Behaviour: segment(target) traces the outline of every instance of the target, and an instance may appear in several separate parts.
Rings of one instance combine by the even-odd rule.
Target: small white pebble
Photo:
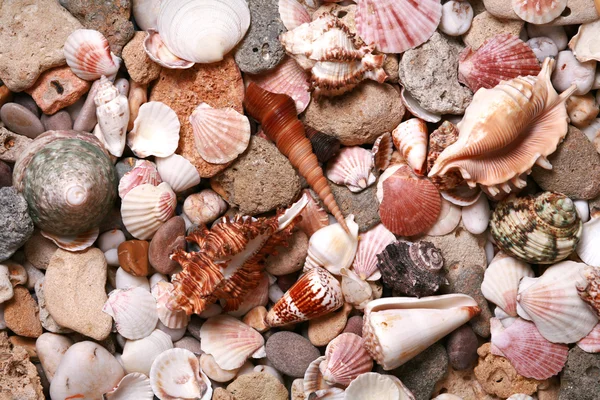
[[[268,296],[270,301],[274,303],[276,303],[282,296],[283,298],[284,293],[281,289],[277,284],[272,284],[269,288]]]
[[[541,25],[527,24],[527,32],[530,38],[546,37],[553,41],[559,51],[561,51],[567,48],[568,40],[567,35],[563,26],[551,26]]]
[[[124,233],[120,230],[114,229],[103,233],[98,237],[98,241],[97,243],[99,248],[104,252],[106,252],[111,249],[117,249],[120,244],[126,240]]]
[[[140,287],[149,291],[150,291],[150,286],[147,277],[137,277],[126,272],[123,268],[119,267],[116,273],[116,283],[117,289],[124,289],[130,287]]]
[[[438,28],[444,33],[451,36],[459,36],[467,32],[471,25],[473,18],[473,7],[466,1],[451,0],[443,5],[442,10],[442,17]]]
[[[537,57],[538,61],[543,62],[547,57],[551,57],[555,58],[558,54],[558,49],[554,42],[550,39],[546,37],[538,37],[530,39],[527,43]]]
[[[576,207],[577,212],[583,223],[589,221],[590,217],[589,207],[588,202],[587,200],[575,200],[574,203]]]
[[[118,255],[118,250],[115,248],[111,249],[110,249],[104,253],[105,257],[106,260],[108,265],[113,267],[117,267],[121,264],[119,264]]]
[[[562,92],[566,90],[573,84],[577,85],[577,90],[573,93],[576,95],[583,95],[589,92],[593,85],[595,78],[596,61],[590,61],[582,63],[577,60],[571,51],[566,50],[559,52],[556,61],[556,66],[551,78],[552,84],[558,92]]]

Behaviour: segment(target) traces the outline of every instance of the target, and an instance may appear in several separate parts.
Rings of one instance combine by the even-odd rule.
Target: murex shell
[[[582,224],[572,200],[561,194],[549,192],[545,192],[521,198],[511,197],[499,203],[492,215],[490,225],[492,235],[498,247],[506,253],[526,262],[537,264],[551,264],[566,258],[574,251],[580,239],[582,232]]]

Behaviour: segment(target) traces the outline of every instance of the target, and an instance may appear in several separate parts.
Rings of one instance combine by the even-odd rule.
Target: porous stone
[[[0,110],[0,118],[7,128],[16,133],[30,138],[34,138],[44,132],[44,127],[38,117],[27,108],[16,103],[6,103]]]
[[[290,390],[291,400],[307,400],[307,397],[304,391],[304,380],[302,379],[295,379],[292,383]]]
[[[24,251],[26,259],[35,267],[39,269],[46,270],[51,258],[59,247],[56,244],[43,236],[39,230],[36,230],[31,237],[25,244]]]
[[[590,400],[597,399],[600,392],[600,354],[594,353],[588,353],[576,346],[569,351],[567,362],[563,371],[560,388],[559,400]]]
[[[596,101],[595,97],[593,93],[588,93],[582,96],[578,96],[574,95],[570,96],[566,103],[568,116],[571,124],[580,129],[584,129],[590,125],[596,118],[600,112],[600,108]]]
[[[459,56],[464,47],[458,40],[435,32],[432,37],[424,44],[414,49],[409,50],[404,53],[400,62],[399,75],[400,81],[405,88],[425,110],[438,114],[463,114],[466,108],[470,104],[473,95],[471,91],[458,83],[458,66]]]
[[[259,214],[279,208],[289,206],[298,195],[301,189],[300,178],[289,161],[276,147],[273,143],[256,136],[252,136],[246,152],[239,157],[232,165],[220,174],[211,179],[211,187],[225,199],[231,206],[239,208],[240,213],[252,215]]]
[[[221,387],[217,387],[213,392],[212,400],[236,400],[234,396],[229,392],[225,389]]]
[[[446,346],[450,365],[457,370],[463,370],[467,369],[474,364],[478,357],[477,353],[478,343],[477,337],[469,325],[464,325],[448,335],[448,340]]]
[[[311,344],[309,340],[296,333],[287,331],[281,331],[271,335],[268,339],[266,345],[266,349],[267,359],[271,362],[273,366],[283,374],[296,378],[303,377],[310,363],[320,356],[319,350]]]
[[[524,26],[524,22],[520,20],[516,21],[497,19],[493,15],[486,11],[474,17],[471,27],[463,37],[463,40],[465,44],[475,50],[479,48],[485,41],[497,35],[507,33],[519,37],[520,33]]]
[[[0,188],[5,187],[12,186],[12,173],[11,169],[9,165],[2,161],[0,161]]]
[[[465,400],[499,400],[498,397],[488,394],[477,380],[474,375],[473,367],[462,371],[455,370],[450,366],[447,373],[436,385],[432,396],[437,396],[444,393],[448,393],[453,394]]]
[[[38,355],[36,349],[36,338],[25,337],[21,336],[9,336],[9,340],[13,346],[19,346],[24,348],[27,352],[32,362],[39,362]]]
[[[148,259],[153,268],[158,272],[165,274],[170,274],[179,264],[169,258],[170,254],[177,249],[185,249],[186,242],[185,239],[185,222],[183,218],[179,216],[175,216],[162,225],[155,234],[150,243],[148,251]]]
[[[288,274],[299,271],[303,266],[307,255],[308,245],[308,237],[303,231],[297,230],[292,235],[288,241],[288,246],[285,247],[281,246],[276,247],[276,253],[268,256],[265,261],[265,270],[272,275],[279,276]]]
[[[28,213],[28,206],[26,200],[18,193],[14,187],[5,187],[0,189],[0,262],[8,259],[30,238],[34,230],[33,222]]]
[[[318,347],[325,346],[332,340],[342,333],[346,325],[348,316],[353,308],[349,303],[345,303],[343,307],[339,310],[311,320],[309,321],[308,332],[308,338],[313,345]]]
[[[240,376],[227,386],[227,391],[231,393],[236,400],[287,400],[289,395],[285,386],[274,376],[265,372],[256,372]]]
[[[43,114],[41,118],[41,121],[46,131],[51,130],[72,130],[73,124],[70,114],[65,110],[61,110],[50,116]]]
[[[41,75],[33,86],[26,90],[30,94],[41,109],[43,113],[51,115],[62,109],[75,103],[90,89],[90,82],[83,80],[76,76],[68,66],[54,68],[45,72]]]
[[[330,186],[335,199],[342,212],[345,217],[350,214],[354,215],[354,221],[359,225],[359,232],[364,232],[377,225],[380,221],[378,210],[376,192],[376,183],[366,189],[358,193],[353,193],[345,186],[341,185],[337,185],[329,181]]]
[[[35,301],[27,289],[21,285],[14,288],[14,295],[12,299],[5,303],[4,317],[7,327],[12,330],[15,334],[22,336],[36,338],[42,334],[42,328],[39,317],[38,307]]]
[[[44,290],[44,278],[38,280],[36,283],[34,288],[38,304],[39,310],[39,317],[43,328],[51,332],[56,333],[70,333],[73,331],[71,329],[65,328],[56,323],[48,311],[46,305]]]
[[[32,139],[25,136],[14,133],[3,127],[0,127],[0,160],[3,161],[14,163],[21,154],[29,145],[32,141]]]
[[[40,74],[49,69],[66,63],[63,51],[64,44],[67,38],[73,31],[82,28],[81,24],[55,0],[14,0],[3,2],[0,6],[0,68],[0,78],[9,89],[14,92],[19,92],[32,86],[38,78]]]
[[[155,80],[159,77],[161,70],[161,66],[150,59],[144,49],[143,43],[146,37],[146,32],[138,31],[123,49],[122,57],[131,79],[140,84],[147,84]]]
[[[8,339],[7,332],[0,332],[0,370],[2,373],[0,376],[0,398],[10,400],[41,400],[45,398],[42,385],[35,366],[30,360],[26,349],[19,346],[13,346]]]
[[[392,131],[400,123],[405,112],[400,96],[399,90],[389,84],[381,84],[371,81],[365,81],[349,92],[341,96],[333,97],[324,97],[312,100],[302,117],[303,123],[321,132],[337,137],[343,145],[348,146],[372,143],[383,133]]]
[[[142,240],[131,240],[121,243],[118,247],[118,253],[119,265],[129,274],[139,277],[144,277],[148,275],[150,271],[148,262],[149,242]]]
[[[566,8],[561,15],[547,25],[565,25],[580,24],[594,21],[598,19],[598,15],[594,6],[594,0],[568,0]],[[514,11],[512,7],[512,2],[503,0],[483,0],[485,7],[489,13],[493,14],[499,18],[503,18],[515,20],[521,20]]]

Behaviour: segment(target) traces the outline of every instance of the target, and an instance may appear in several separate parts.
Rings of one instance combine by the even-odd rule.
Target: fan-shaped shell
[[[539,25],[548,23],[560,16],[567,6],[567,0],[512,0],[512,7],[517,16],[523,20],[530,23]]]
[[[66,40],[63,50],[67,63],[75,75],[82,79],[90,81],[98,79],[102,76],[114,77],[119,69],[120,63],[120,59],[110,52],[110,47],[107,39],[99,32],[95,30],[85,29],[79,29],[72,32]]]
[[[360,235],[356,255],[354,258],[352,266],[357,275],[363,280],[377,280],[381,278],[381,273],[377,267],[377,255],[383,251],[385,247],[396,240],[395,236],[382,224],[375,225],[375,227]]]
[[[115,289],[109,295],[108,299],[103,307],[102,311],[112,316],[119,334],[128,339],[135,340],[144,338],[152,333],[158,321],[157,307],[156,302],[150,293],[145,289],[137,287],[122,289]]]
[[[118,189],[120,198],[123,199],[127,193],[136,187],[145,184],[156,186],[162,182],[161,176],[157,169],[157,165],[147,160],[137,160],[134,168],[125,174],[120,180]]]
[[[185,60],[177,56],[171,52],[158,32],[154,29],[148,29],[146,38],[144,41],[144,49],[149,58],[156,63],[163,67],[171,69],[187,69],[192,67],[196,63]]]
[[[163,182],[157,186],[146,184],[138,186],[130,191],[123,199],[121,207],[121,214],[124,225],[131,235],[138,239],[143,240],[150,239],[159,228],[168,220],[172,217],[175,211],[176,201],[176,196],[167,183]]]
[[[597,324],[587,336],[577,342],[577,346],[586,352],[591,353],[600,353],[600,324]]]
[[[166,351],[159,355],[153,362],[149,377],[154,394],[161,400],[184,399],[189,399],[210,400],[212,396],[212,392],[211,383],[207,376],[201,371],[198,358],[190,351],[182,348],[175,348]]]
[[[99,235],[99,228],[94,228],[94,229],[74,235],[60,235],[44,232],[46,231],[41,231],[42,236],[54,242],[59,247],[65,250],[75,252],[84,250],[93,245]]]
[[[453,231],[458,225],[460,223],[462,212],[460,207],[450,202],[445,199],[441,199],[441,208],[440,213],[436,222],[427,233],[427,235],[434,236],[442,236],[447,234]]]
[[[151,293],[155,300],[156,301],[157,313],[159,320],[167,327],[171,329],[180,329],[184,328],[188,325],[190,318],[183,310],[178,310],[174,311],[168,308],[167,305],[170,297],[170,293],[173,289],[173,284],[168,282],[161,281],[152,287]]]
[[[597,38],[600,31],[600,21],[596,21],[588,23],[580,25],[577,33],[569,42],[569,47],[579,62],[586,62],[592,60],[600,61],[600,55],[597,50],[596,45]]]
[[[278,5],[279,9],[279,13],[281,20],[288,31],[292,30],[305,23],[310,23],[311,19],[310,15],[307,9],[301,4],[296,0],[279,0]]]
[[[122,365],[127,373],[138,372],[149,376],[152,365],[156,357],[166,351],[173,348],[173,344],[170,336],[159,329],[155,329],[150,335],[142,339],[136,340],[127,340],[123,348],[123,352],[121,358]]]
[[[428,134],[426,122],[417,118],[413,118],[399,124],[392,133],[393,141],[394,145],[412,169],[419,175],[423,175],[426,171],[425,161],[427,156]]]
[[[440,0],[422,0],[417,2],[409,0],[359,0],[356,16],[356,22],[358,34],[366,43],[375,45],[378,50],[385,53],[402,53],[409,49],[419,46],[428,40],[434,33],[441,19],[442,7]]]
[[[536,75],[541,71],[537,57],[528,45],[517,37],[506,32],[489,39],[477,50],[467,48],[461,53],[459,63],[459,82],[466,84],[474,93],[481,88],[491,89],[502,81],[507,80],[521,76]]]
[[[325,172],[328,179],[333,182],[339,185],[345,185],[351,192],[359,192],[365,189],[374,183],[376,178],[373,172],[373,159],[370,151],[355,145],[354,147],[345,147],[341,149],[337,156],[329,162]]]
[[[232,316],[220,315],[208,319],[202,326],[200,331],[201,349],[206,353],[212,355],[220,368],[228,370],[239,368],[245,363],[248,358],[258,351],[264,351],[264,339],[260,333]]]
[[[310,363],[305,373],[303,381],[303,386],[305,397],[310,398],[312,394],[315,399],[324,400],[344,400],[344,393],[343,389],[331,386],[325,381],[319,367],[325,361],[325,356],[321,356]]]
[[[139,400],[152,400],[154,396],[149,378],[143,374],[139,373],[131,373],[124,376],[119,383],[116,388],[104,395],[105,400],[130,400],[134,399]]]
[[[358,243],[358,224],[354,221],[354,217],[351,213],[346,219],[346,224],[351,232],[347,233],[339,223],[332,224],[320,229],[312,235],[309,241],[306,261],[304,268],[305,270],[318,267],[323,267],[333,274],[339,275],[342,268],[347,268],[351,265],[356,254]]]
[[[364,348],[362,344],[362,338],[354,333],[342,333],[330,342],[327,346],[325,353],[325,361],[320,364],[320,369],[326,382],[332,385],[339,384],[345,386],[349,385],[352,380],[364,373],[370,372],[373,366],[373,361],[368,353]]]
[[[370,400],[415,400],[412,395],[395,376],[379,374],[373,372],[369,372],[361,375],[351,382],[346,390],[345,399],[349,400],[353,399]]]
[[[174,192],[179,193],[199,184],[201,179],[197,169],[185,158],[177,154],[173,154],[167,158],[156,157],[156,166],[162,179],[170,185]]]
[[[144,158],[150,156],[167,157],[173,154],[177,148],[179,140],[180,123],[176,113],[170,107],[163,103],[152,101],[141,105],[138,115],[134,123],[134,127],[128,135],[127,139],[127,143],[136,156]]]
[[[320,229],[329,225],[329,217],[326,211],[317,203],[308,189],[303,190],[304,195],[308,199],[308,203],[301,213],[302,220],[296,225],[310,237]]]
[[[231,108],[215,109],[205,103],[201,103],[193,112],[189,119],[194,131],[194,139],[197,151],[203,159],[211,163],[222,164],[232,161],[248,147],[250,136],[250,126],[248,118]]]
[[[377,138],[374,143],[371,151],[373,160],[372,162],[377,172],[387,169],[390,164],[392,158],[393,148],[393,142],[391,133],[387,132]]]
[[[598,237],[600,234],[600,218],[595,217],[583,225],[581,239],[578,244],[576,250],[577,254],[581,259],[582,261],[591,266],[600,267],[600,246],[598,246]]]

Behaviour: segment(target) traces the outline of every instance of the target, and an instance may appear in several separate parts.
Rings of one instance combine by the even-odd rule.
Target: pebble
[[[191,68],[183,70],[162,68],[159,79],[151,90],[149,101],[161,101],[170,107],[177,113],[181,126],[179,147],[176,153],[181,155],[190,161],[197,169],[201,177],[212,177],[226,168],[229,164],[212,164],[205,161],[200,157],[196,149],[193,130],[189,121],[189,117],[196,107],[203,102],[215,108],[233,107],[238,112],[243,113],[242,101],[244,96],[244,84],[239,70],[232,56],[228,55],[221,62],[209,64],[196,64]]]
[[[274,68],[281,62],[286,53],[279,40],[279,36],[287,30],[281,20],[279,14],[278,0],[247,0],[250,11],[251,19],[251,24],[244,38],[237,46],[234,53],[235,60],[237,64],[242,71],[247,73],[258,74]]]
[[[236,400],[288,400],[289,395],[285,386],[274,376],[265,372],[257,372],[249,374],[245,374],[239,377],[227,386],[227,391],[231,393]]]
[[[193,337],[198,340],[201,340],[200,334],[200,330],[204,322],[204,319],[202,319],[198,316],[193,314],[187,327],[187,333],[188,333]]]
[[[579,62],[570,50],[559,51],[556,61],[556,66],[552,74],[551,79],[553,86],[559,93],[568,89],[573,84],[577,85],[577,90],[573,93],[576,95],[584,95],[590,91],[594,83],[595,77],[596,61],[592,60],[587,62]]]
[[[353,308],[351,304],[345,303],[343,307],[339,310],[308,321],[308,338],[313,345],[317,347],[325,346],[332,340],[342,333],[347,323],[348,317]]]
[[[83,95],[87,93],[90,87],[90,83],[76,76],[67,65],[62,67],[54,68],[43,73],[38,79],[33,86],[26,90],[30,94],[44,113],[50,115],[77,102]]]
[[[243,318],[243,322],[248,325],[257,330],[257,331],[262,333],[267,331],[271,328],[266,324],[266,316],[268,312],[264,306],[257,306],[246,313]]]
[[[33,139],[45,131],[44,127],[39,118],[28,109],[27,108],[16,103],[6,103],[0,110],[0,118],[7,128],[16,133]]]
[[[125,235],[122,231],[117,229],[113,229],[100,234],[98,238],[97,245],[104,253],[112,249],[118,249],[120,244],[126,241]]]
[[[556,58],[558,54],[558,50],[556,46],[552,40],[546,37],[536,37],[538,38],[533,38],[527,41],[527,45],[531,48],[540,63],[542,63],[547,57],[551,57]]]
[[[43,114],[41,118],[41,121],[44,127],[45,131],[52,130],[72,130],[73,124],[70,114],[65,110],[61,110],[50,116]]]
[[[29,94],[24,92],[15,93],[14,97],[13,102],[25,107],[39,118],[41,117],[41,111],[33,98]]]
[[[597,399],[600,388],[600,354],[588,353],[576,346],[569,351],[567,362],[562,375],[559,400],[590,400]]]
[[[39,317],[39,313],[37,304],[27,289],[21,285],[14,287],[14,295],[11,300],[6,302],[4,310],[4,317],[7,327],[17,335],[34,338],[39,337],[42,333],[42,328]]]
[[[35,366],[30,360],[26,349],[19,346],[13,346],[10,342],[8,338],[7,332],[0,332],[0,370],[2,373],[0,380],[0,394],[8,400],[39,400],[45,398],[43,391],[42,385]]]
[[[329,182],[334,197],[344,216],[351,214],[355,215],[354,221],[359,225],[359,232],[364,232],[380,223],[380,219],[378,211],[376,192],[376,183],[366,189],[358,193],[353,193],[345,185],[337,185]]]
[[[438,114],[463,114],[466,108],[470,104],[473,95],[471,91],[458,83],[458,66],[459,56],[464,47],[458,40],[435,32],[429,41],[418,47],[405,52],[400,62],[399,72],[402,85],[419,104],[427,111]]]
[[[554,153],[547,157],[552,166],[552,170],[546,170],[536,166],[532,170],[532,177],[543,190],[559,192],[574,199],[592,199],[600,195],[600,156],[593,145],[579,129],[570,126],[567,136]]]
[[[200,192],[191,194],[184,201],[183,209],[184,213],[188,218],[192,224],[201,225],[208,225],[213,222],[227,210],[227,203],[217,193],[210,189],[205,189]]]
[[[474,15],[472,6],[466,1],[451,0],[444,4],[442,8],[442,17],[438,28],[444,33],[451,36],[460,36],[467,32],[471,25]]]
[[[182,348],[188,350],[197,355],[203,354],[203,351],[201,349],[201,345],[200,341],[193,337],[185,336],[179,340],[174,343],[173,344],[175,348]]]
[[[32,236],[24,245],[24,251],[26,259],[37,269],[46,270],[50,261],[50,260],[58,248],[56,244],[43,236],[39,230],[35,230]]]
[[[257,136],[252,136],[247,151],[235,160],[233,164],[220,174],[211,179],[211,188],[224,197],[231,206],[239,208],[240,212],[246,215],[256,215],[279,208],[285,207],[292,203],[298,196],[301,189],[300,178],[289,161],[276,147],[273,143]]]
[[[28,262],[24,262],[23,265],[27,275],[27,279],[26,286],[28,290],[34,290],[35,285],[37,281],[44,278],[44,274],[30,263]]]
[[[524,22],[520,20],[516,21],[501,20],[494,17],[493,15],[486,11],[481,13],[474,17],[471,27],[467,33],[462,37],[465,44],[475,50],[476,50],[488,39],[500,34],[508,33],[518,37],[520,36],[521,31],[524,27]]]
[[[0,262],[4,261],[11,257],[31,236],[34,230],[33,222],[28,213],[28,206],[26,200],[12,187],[0,188]]]
[[[65,63],[63,48],[66,39],[73,31],[82,27],[76,19],[55,0],[16,0],[9,2],[4,2],[0,7],[0,24],[3,28],[0,32],[0,78],[9,89],[14,92],[19,92],[32,86],[42,72]]]
[[[362,337],[363,318],[359,315],[356,315],[349,318],[345,327],[342,333],[353,333],[357,335]]]
[[[311,344],[309,340],[294,332],[283,331],[272,334],[266,342],[266,350],[267,358],[273,365],[278,370],[283,374],[296,378],[303,377],[310,363],[320,356],[319,350]]]
[[[591,0],[567,0],[567,7],[560,16],[547,25],[565,25],[578,24],[596,21],[598,16]],[[520,19],[513,10],[511,2],[500,0],[483,0],[486,8],[489,12],[500,18],[515,19]]]
[[[455,370],[451,367],[449,367],[447,375],[435,385],[433,397],[445,393],[450,393],[460,397],[463,399],[478,400],[498,400],[498,397],[487,394],[477,379],[475,378],[473,368],[462,371]]]
[[[158,329],[170,336],[172,341],[174,342],[179,340],[184,337],[184,336],[186,332],[186,327],[174,329],[166,327],[163,323],[159,320],[157,324],[156,329]]]
[[[372,143],[383,133],[392,131],[401,121],[405,111],[399,92],[395,87],[387,84],[380,84],[370,81],[365,81],[351,91],[341,96],[331,98],[325,97],[311,101],[302,118],[305,124],[321,132],[337,137],[343,145],[348,146]]]
[[[0,160],[3,161],[14,163],[21,154],[29,145],[32,141],[32,139],[25,136],[14,133],[3,127],[0,127]]]
[[[128,273],[140,277],[144,277],[150,274],[148,258],[149,242],[142,240],[132,240],[121,243],[118,247],[118,255],[119,265]]]
[[[41,364],[47,379],[51,382],[62,359],[65,353],[74,342],[67,336],[45,332],[36,341],[35,346]]]
[[[559,51],[566,50],[568,43],[568,37],[565,30],[564,26],[537,25],[529,23],[526,26],[527,33],[530,38],[534,38],[545,37],[550,39],[555,45]]]
[[[72,330],[61,326],[55,321],[48,311],[46,306],[46,302],[44,290],[44,279],[39,279],[36,283],[34,288],[38,304],[39,310],[39,315],[41,323],[43,328],[51,332],[56,333],[71,333]]]
[[[133,157],[127,157],[122,159],[115,164],[115,167],[117,174],[119,180],[122,179],[125,174],[129,172],[134,168],[136,163],[139,160]]]
[[[288,241],[288,247],[279,246],[275,248],[276,253],[268,256],[265,261],[265,270],[272,275],[277,276],[286,275],[300,270],[304,266],[304,262],[306,258],[308,249],[308,237],[303,231],[297,230],[292,235]]]
[[[446,345],[450,366],[457,370],[465,370],[472,366],[478,358],[477,350],[478,346],[478,340],[472,328],[468,325],[464,325],[448,335],[448,340]]]
[[[596,118],[600,112],[600,108],[596,101],[595,97],[593,93],[588,93],[582,96],[578,96],[574,95],[570,96],[566,103],[567,107],[567,111],[571,124],[579,129],[583,129],[589,126]]]
[[[84,251],[73,253],[60,249],[56,251],[49,264],[45,275],[44,292],[48,310],[57,323],[65,327],[97,340],[102,340],[108,336],[112,327],[112,318],[107,314],[102,312],[102,308],[107,299],[105,288],[107,273],[107,265],[102,252],[96,248],[90,248]]]
[[[148,256],[151,266],[157,271],[164,274],[170,274],[179,264],[168,257],[175,249],[185,249],[186,242],[185,239],[185,223],[182,217],[175,216],[162,225],[155,234],[149,246]]]
[[[116,272],[115,277],[115,287],[118,289],[132,288],[139,287],[149,291],[151,290],[148,279],[144,276],[135,276],[126,272],[123,268],[119,267]]]
[[[8,266],[9,274],[9,278],[14,288],[18,285],[26,285],[28,276],[25,269],[22,265],[10,260],[8,260],[3,263]]]
[[[101,80],[96,80],[91,86],[89,91],[83,104],[76,117],[72,115],[73,121],[73,129],[80,131],[91,132],[94,128],[97,122],[96,107],[94,100],[100,81]]]
[[[0,188],[12,186],[12,173],[11,169],[9,165],[2,161],[0,161]]]
[[[39,362],[38,355],[36,349],[36,338],[31,338],[19,336],[9,336],[9,340],[13,346],[18,346],[22,347],[26,350],[28,355],[33,362]]]
[[[212,400],[236,400],[234,396],[229,392],[225,389],[221,387],[216,387],[213,392]]]
[[[399,59],[398,55],[394,54],[386,54],[386,58],[382,67],[388,76],[386,80],[387,83],[399,83]]]
[[[148,56],[144,49],[143,43],[146,37],[146,32],[138,31],[123,49],[122,57],[130,77],[137,83],[145,85],[155,80],[160,76],[161,66],[151,60]]]
[[[225,370],[219,367],[215,360],[213,356],[209,354],[202,354],[200,357],[200,368],[211,380],[222,383],[231,381],[237,375],[238,369],[229,370]]]

